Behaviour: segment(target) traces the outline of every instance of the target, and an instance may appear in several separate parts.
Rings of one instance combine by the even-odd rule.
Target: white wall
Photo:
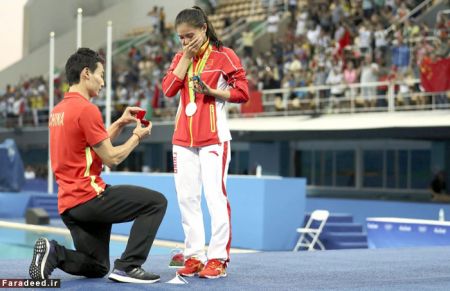
[[[82,7],[84,16],[88,17],[92,17],[111,6],[115,5],[120,0],[111,0],[107,1],[101,0],[92,0],[88,1],[82,0],[29,0],[25,6],[24,11],[26,18],[24,25],[24,43],[23,50],[25,56],[44,45],[48,42],[48,35],[50,31],[54,31],[58,35],[62,35],[71,30],[76,24],[77,9]]]
[[[147,13],[154,5],[163,6],[166,12],[166,16],[167,22],[173,22],[176,15],[180,10],[194,5],[194,0],[181,0],[173,1],[151,0],[125,0],[127,1],[104,0],[105,3],[117,3],[98,13],[93,17],[87,17],[83,18],[83,35],[82,46],[97,49],[106,44],[106,24],[108,20],[113,20],[113,39],[118,39],[122,37],[133,28],[149,25],[149,21]],[[36,49],[27,56],[0,72],[0,88],[4,87],[8,84],[16,84],[20,78],[28,78],[41,75],[48,76],[49,50],[48,40],[50,31],[54,30],[56,33],[55,50],[55,66],[62,69],[67,59],[76,49],[76,33],[75,16],[71,18],[65,19],[55,15],[52,21],[53,25],[49,26],[49,22],[43,20],[48,16],[44,12],[40,17],[42,18],[43,26],[48,26],[43,32],[42,28],[35,28],[36,23],[30,19],[25,21],[28,26],[29,33],[33,34],[35,29],[37,30],[36,34],[45,32],[47,40],[42,46]],[[64,33],[58,33],[58,29],[64,32],[64,28],[59,26],[66,22],[71,23],[72,29]],[[61,0],[41,0],[46,4],[38,9],[49,10],[48,2],[55,3]],[[74,5],[73,11],[75,15],[78,5]],[[58,14],[56,11],[49,14],[51,15]],[[67,2],[73,0],[63,0],[60,2]],[[32,3],[38,0],[31,0]]]

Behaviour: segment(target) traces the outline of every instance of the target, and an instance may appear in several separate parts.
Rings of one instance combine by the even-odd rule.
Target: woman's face
[[[206,39],[206,24],[199,28],[191,25],[187,23],[180,23],[176,28],[177,33],[180,40],[184,48],[186,45],[196,38],[200,38],[203,40],[202,43],[207,40]]]

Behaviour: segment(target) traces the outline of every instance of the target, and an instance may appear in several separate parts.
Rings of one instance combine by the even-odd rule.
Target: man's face
[[[91,97],[97,97],[100,91],[103,87],[104,85],[104,81],[103,77],[104,73],[104,69],[103,65],[99,62],[98,61],[96,70],[93,72],[89,71],[89,78],[87,79],[86,86],[88,90],[90,98]]]

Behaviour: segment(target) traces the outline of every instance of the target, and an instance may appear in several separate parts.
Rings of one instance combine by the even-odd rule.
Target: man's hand
[[[141,121],[138,119],[137,118],[136,123],[137,123],[135,129],[133,130],[133,134],[136,134],[139,138],[140,141],[145,137],[151,134],[152,125],[151,121],[147,127],[142,127]]]
[[[120,118],[118,120],[121,125],[124,126],[128,124],[133,123],[137,121],[136,114],[143,109],[139,107],[127,107]]]

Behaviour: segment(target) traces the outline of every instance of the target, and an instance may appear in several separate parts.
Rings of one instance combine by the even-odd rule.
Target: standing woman
[[[230,206],[227,199],[226,184],[228,167],[230,160],[230,143],[231,137],[226,118],[226,102],[245,103],[249,97],[246,75],[238,57],[231,49],[222,46],[204,12],[199,7],[182,10],[176,17],[175,27],[183,47],[182,51],[176,54],[162,82],[163,93],[170,98],[181,91],[181,96],[175,122],[175,128],[173,138],[173,157],[175,184],[182,217],[182,224],[185,235],[184,267],[178,270],[178,274],[184,276],[193,276],[197,274],[202,278],[214,278],[225,277],[231,242],[231,225]],[[211,238],[206,255],[204,251],[205,237],[201,200],[202,184],[211,218]]]

